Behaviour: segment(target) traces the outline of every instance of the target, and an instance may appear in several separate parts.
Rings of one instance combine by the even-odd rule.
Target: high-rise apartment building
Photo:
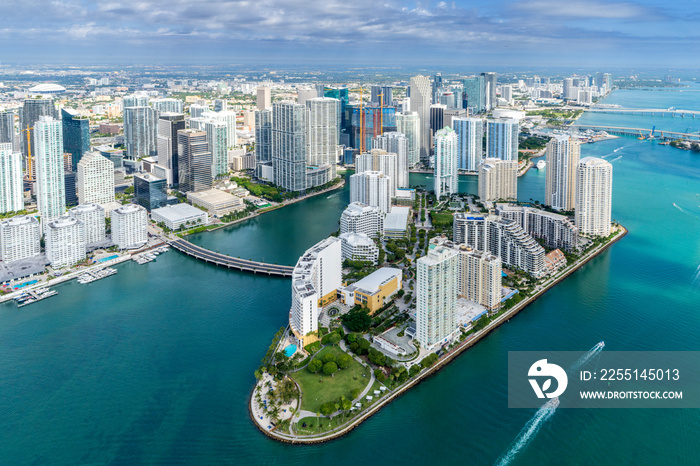
[[[202,115],[210,110],[208,106],[207,105],[195,104],[191,104],[189,108],[190,118],[197,118],[202,117]]]
[[[226,177],[228,173],[228,134],[227,125],[222,121],[209,120],[204,123],[203,128],[206,133],[207,144],[212,157],[211,174],[214,179],[222,179]]]
[[[177,134],[178,142],[178,173],[179,190],[182,192],[194,192],[206,190],[212,188],[212,154],[209,150],[206,132],[192,129],[179,130]]]
[[[381,149],[389,153],[396,154],[396,166],[395,175],[396,179],[395,183],[396,189],[409,188],[409,164],[408,159],[409,143],[408,139],[403,133],[397,132],[388,132],[373,139],[372,144],[372,149]]]
[[[255,112],[255,149],[256,177],[261,178],[261,171],[260,164],[272,163],[272,109],[261,110]]]
[[[427,254],[417,260],[417,274],[416,285],[417,301],[416,324],[416,338],[420,343],[422,347],[431,351],[442,345],[451,341],[459,330],[455,312],[456,308],[458,279],[458,268],[459,260],[457,250],[443,246],[436,246],[432,245],[429,249]]]
[[[37,180],[36,185],[36,191],[37,205],[43,225],[63,215],[66,207],[64,171],[63,162],[63,146],[61,121],[49,116],[42,116],[34,125],[32,151],[35,155]]]
[[[82,222],[75,218],[68,215],[64,215],[46,223],[45,232],[46,255],[50,263],[52,268],[56,269],[68,266],[72,266],[86,258],[86,244],[84,228]]]
[[[602,158],[586,157],[579,161],[577,169],[575,212],[575,223],[581,234],[606,237],[610,235],[611,229],[612,183],[612,165]]]
[[[478,193],[479,197],[482,202],[491,202],[501,200],[517,200],[517,162],[502,160],[494,158],[487,158],[482,161],[478,171]]]
[[[172,98],[158,98],[150,101],[150,106],[156,111],[156,115],[158,118],[160,114],[165,113],[172,113],[183,114],[183,103],[181,100]]]
[[[0,260],[7,263],[19,260],[30,258],[40,254],[40,243],[41,231],[39,222],[36,217],[29,215],[24,216],[17,216],[4,220],[0,221]]]
[[[458,192],[458,171],[457,148],[457,136],[454,130],[448,127],[440,130],[436,133],[435,140],[435,160],[434,187],[435,195],[438,199],[442,196],[454,194]]]
[[[110,160],[104,157],[98,152],[89,152],[82,157],[77,167],[77,182],[78,200],[80,204],[99,204],[103,205],[115,201],[114,174],[114,165]]]
[[[306,107],[290,101],[283,101],[274,103],[272,113],[272,156],[274,179],[274,184],[288,191],[297,192],[303,192],[306,188],[306,157],[307,145],[306,141],[307,115]]]
[[[457,136],[458,169],[460,169],[474,172],[478,170],[480,164],[483,157],[483,120],[479,118],[458,117],[453,119],[453,128]]]
[[[297,91],[297,104],[306,105],[307,100],[313,99],[319,97],[317,89],[313,88],[298,88]],[[336,117],[337,120],[337,114]]]
[[[466,102],[465,108],[468,108],[472,114],[480,113],[486,110],[485,81],[483,76],[474,76],[476,77],[466,78],[463,81],[463,90],[464,92],[463,97]]]
[[[111,223],[112,239],[115,245],[120,249],[136,249],[145,245],[148,240],[148,234],[147,230],[148,216],[146,209],[140,205],[132,204],[128,204],[111,211]]]
[[[420,150],[419,155],[420,161],[428,166],[430,154],[430,145],[431,141],[430,134],[430,116],[431,94],[431,84],[428,77],[420,75],[410,78],[410,106],[412,111],[418,113],[419,123],[419,146]],[[398,131],[406,133],[397,127]]]
[[[398,168],[398,159],[397,154],[388,152],[381,149],[371,149],[370,151],[357,156],[355,161],[356,169],[356,173],[360,174],[369,171],[380,172],[389,178],[390,190],[391,196],[395,197],[397,188],[396,181],[398,178],[397,172]]]
[[[487,150],[486,156],[490,158],[497,158],[503,160],[513,160],[517,162],[518,158],[518,153],[519,121],[515,119],[504,118],[493,120],[487,120],[486,145]]]
[[[397,114],[396,117],[397,132],[404,134],[407,138],[408,150],[408,160],[409,168],[415,167],[420,162],[421,132],[421,127],[420,118],[417,112],[409,112],[411,113]]]
[[[14,110],[4,110],[0,112],[0,144],[11,143],[9,144],[14,145],[15,135],[15,114]]]
[[[323,240],[310,248],[300,257],[293,271],[292,278],[292,303],[289,315],[290,328],[298,343],[305,346],[319,339],[314,333],[318,331],[319,308],[335,300],[337,291],[342,284],[342,256],[341,241],[337,238],[331,237]]]
[[[496,107],[496,89],[497,83],[496,74],[493,72],[486,72],[481,74],[484,78],[484,93],[486,100],[485,105],[487,110],[490,110]]]
[[[546,247],[553,249],[560,248],[570,252],[577,252],[579,248],[579,230],[566,216],[534,208],[522,206],[506,204],[498,204],[496,207],[496,214],[504,218],[515,220],[528,234],[534,238],[543,240]]]
[[[63,152],[70,154],[71,160],[71,171],[76,171],[78,163],[84,154],[90,150],[90,142],[89,119],[81,116],[78,112],[72,109],[64,108],[61,111],[63,131]]]
[[[236,120],[237,116],[235,111],[227,111],[211,112],[204,112],[201,117],[208,120],[220,122],[225,124],[226,128],[227,145],[228,149],[232,149],[237,144],[236,127]],[[198,129],[204,129],[202,126]]]
[[[323,171],[329,175],[316,182],[321,185],[330,181],[336,176],[338,131],[339,127],[338,116],[339,100],[325,97],[319,97],[306,100],[307,116],[307,167],[319,167],[330,166],[330,170]]]
[[[358,202],[374,207],[378,207],[381,212],[385,214],[390,212],[391,204],[391,183],[389,177],[378,171],[364,171],[366,172],[353,174],[350,178],[350,203]]]
[[[99,204],[81,204],[69,210],[69,215],[74,218],[80,221],[84,232],[84,237],[86,245],[90,245],[104,241],[106,237],[106,230],[105,211]]]
[[[126,158],[132,160],[136,160],[140,158],[155,155],[156,147],[155,115],[153,108],[146,106],[137,106],[133,107],[125,107],[123,112],[124,135],[126,146]]]
[[[257,88],[257,110],[264,110],[269,108],[272,106],[271,101],[271,91],[270,87],[266,86],[261,86]]]
[[[546,150],[546,164],[545,197],[544,204],[561,211],[572,211],[575,206],[576,184],[576,171],[580,157],[580,143],[568,135],[556,135],[548,142]]]
[[[34,137],[33,129],[41,116],[49,116],[58,119],[59,116],[53,99],[25,99],[19,114],[19,121],[20,141],[23,158],[27,160],[28,155],[31,145],[32,157],[35,157],[35,145],[34,141],[29,139]]]
[[[22,210],[24,208],[23,195],[22,165],[21,153],[12,151],[12,143],[0,143],[0,213],[15,212]]]

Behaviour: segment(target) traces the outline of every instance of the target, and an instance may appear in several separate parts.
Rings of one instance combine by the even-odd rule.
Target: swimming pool
[[[293,344],[289,344],[284,350],[285,355],[288,357],[290,357],[294,355],[297,350],[297,346]]]
[[[96,262],[104,262],[120,257],[117,255],[113,255],[111,256],[105,257],[97,260]]]
[[[19,285],[16,285],[12,288],[16,289],[20,289],[25,287],[31,285],[38,283],[38,280],[31,280],[33,281],[26,282]],[[296,346],[295,349],[296,351]]]

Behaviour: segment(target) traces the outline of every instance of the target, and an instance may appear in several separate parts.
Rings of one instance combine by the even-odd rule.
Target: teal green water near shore
[[[629,229],[629,234],[440,372],[397,400],[343,439],[319,446],[293,446],[274,442],[260,433],[249,419],[246,404],[254,380],[252,374],[276,330],[287,323],[290,281],[219,269],[170,251],[148,265],[123,264],[116,275],[86,286],[73,282],[58,286],[58,296],[18,310],[13,304],[0,305],[0,463],[7,464],[242,464],[355,464],[365,458],[384,464],[493,464],[507,449],[534,411],[508,409],[506,396],[507,350],[585,350],[604,339],[608,350],[699,350],[700,256],[700,155],[644,141],[623,138],[584,146],[581,155],[604,156],[614,164],[614,217]],[[558,410],[514,464],[693,464],[699,456],[700,414],[695,410]],[[274,211],[251,221],[194,238],[197,243],[229,254],[292,265],[303,250],[336,229],[339,215],[349,199],[345,188]],[[532,170],[518,182],[520,200],[542,199],[544,173]],[[616,91],[608,100],[646,98],[644,91]],[[461,180],[464,191],[476,190],[474,177]],[[700,96],[695,98],[679,108],[700,109]],[[411,175],[412,184],[425,184],[424,175]]]

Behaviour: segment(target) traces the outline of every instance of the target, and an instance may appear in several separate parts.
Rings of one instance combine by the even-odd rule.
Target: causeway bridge
[[[264,263],[260,262],[237,258],[214,252],[196,245],[190,242],[180,238],[176,239],[167,238],[166,240],[169,245],[179,251],[189,256],[196,258],[205,262],[232,269],[256,273],[285,277],[291,277],[294,267]]]
[[[646,137],[652,134],[655,138],[664,139],[685,139],[689,140],[700,141],[700,132],[696,133],[687,133],[645,128],[627,127],[604,126],[596,125],[582,125],[576,123],[570,127],[583,131],[587,130],[600,131],[604,131],[610,134],[629,136]]]
[[[672,107],[665,109],[637,108],[609,107],[598,107],[592,106],[584,111],[591,113],[625,114],[636,115],[658,116],[665,117],[677,117],[686,118],[684,117],[696,118],[696,116],[700,116],[700,111],[677,109]]]

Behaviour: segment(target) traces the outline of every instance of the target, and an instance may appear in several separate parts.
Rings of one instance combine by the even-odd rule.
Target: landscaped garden
[[[370,379],[370,369],[363,366],[337,346],[326,346],[317,354],[307,367],[292,374],[301,388],[302,398],[301,409],[313,412],[321,412],[321,408],[324,403],[337,402],[342,395],[347,399],[352,400],[352,394],[360,392],[366,387]],[[314,361],[322,362],[320,368]]]

